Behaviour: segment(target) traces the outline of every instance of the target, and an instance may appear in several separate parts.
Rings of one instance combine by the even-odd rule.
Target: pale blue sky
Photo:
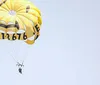
[[[34,45],[32,46],[27,46],[24,42],[22,46],[20,43],[14,43],[12,44],[8,42],[7,45],[4,41],[0,41],[1,52],[0,61],[0,68],[1,66],[0,75],[0,85],[100,85],[100,32],[100,10],[100,1],[98,0],[58,0],[31,0],[41,11],[42,12],[43,24],[41,28],[41,35]],[[15,54],[13,51],[13,55],[16,55],[16,59],[17,58],[21,55],[20,59],[27,55],[27,57],[25,61],[25,65],[23,75],[20,75],[17,70],[16,64],[10,54],[14,45],[16,45]],[[18,51],[18,46],[20,47],[20,51]],[[20,54],[24,52],[26,53],[22,54]],[[25,49],[24,51],[22,50]]]

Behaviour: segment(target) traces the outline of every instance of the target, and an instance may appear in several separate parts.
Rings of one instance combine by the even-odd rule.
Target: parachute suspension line
[[[12,54],[11,52],[10,54],[11,56],[16,63],[16,66],[18,66],[18,70],[21,75],[22,73],[22,67],[24,67],[23,62],[24,64],[24,60],[23,59],[22,63],[19,63]],[[15,52],[14,47],[13,49],[14,54]]]
[[[15,59],[16,57],[15,55],[13,56],[12,54],[12,57],[15,62],[17,63],[18,61],[17,59]],[[15,54],[15,49],[13,48],[13,52]],[[15,56],[15,57],[14,56]]]
[[[0,0],[0,18],[1,16],[0,21],[0,39],[9,41],[13,42],[19,40],[17,41],[22,41],[26,42],[26,44],[30,45],[34,44],[35,40],[39,37],[40,33],[40,27],[42,24],[42,18],[40,10],[30,1],[26,0],[19,1],[21,0],[16,0],[16,3],[12,2],[14,1],[6,0]],[[7,50],[7,52],[11,55],[12,59],[16,62],[19,69],[18,71],[22,74],[22,67],[24,66],[23,64],[25,60],[30,52],[31,51],[27,51],[30,49],[26,50],[28,49],[25,50],[23,46],[21,51],[21,49],[19,49],[20,48],[22,47],[15,44],[12,48],[12,43],[8,42],[10,43],[8,43],[10,47],[12,50],[13,51],[8,50],[10,51]],[[22,6],[26,9],[21,8]],[[18,49],[17,51],[16,47],[18,47]],[[22,45],[22,43],[18,44],[21,45]],[[16,5],[17,4],[19,5]],[[21,52],[22,51],[24,52]]]
[[[16,63],[17,61],[12,54],[11,52],[10,54],[11,56]]]
[[[18,64],[18,63],[23,65],[27,57],[28,53],[28,51],[26,56],[24,55],[22,55],[23,59],[20,63],[19,60],[21,59],[17,60],[15,55],[15,58],[12,54],[11,52],[10,54],[14,61]],[[12,48],[14,55],[15,53],[15,48],[13,46],[13,50]]]
[[[14,51],[14,47],[10,52],[10,56],[12,57],[15,62],[17,62],[17,61],[14,57],[13,55]]]

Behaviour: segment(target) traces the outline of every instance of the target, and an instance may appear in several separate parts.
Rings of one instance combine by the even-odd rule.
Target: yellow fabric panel
[[[0,5],[0,39],[16,40],[16,39],[20,40],[24,40],[27,44],[33,44],[38,36],[40,35],[39,31],[42,23],[41,13],[39,9],[32,3],[28,0],[1,0]],[[24,32],[26,33],[18,33],[20,34],[16,33],[20,30],[26,31]],[[32,37],[34,37],[33,39],[29,39]],[[38,28],[35,27],[37,24]],[[11,32],[12,32],[12,34],[8,34]],[[13,26],[10,26],[11,25]]]

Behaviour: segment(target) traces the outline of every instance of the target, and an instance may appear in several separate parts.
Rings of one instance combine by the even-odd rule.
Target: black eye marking
[[[15,21],[15,24],[6,25],[4,24],[0,24],[0,28],[1,27],[7,28],[5,29],[12,27],[16,27],[19,31],[19,25],[17,21]]]
[[[17,21],[15,21],[15,28],[16,26],[19,31],[19,25]]]
[[[2,3],[4,3],[8,0],[6,0]]]
[[[27,14],[30,8],[30,6],[27,6],[26,8],[26,12]]]

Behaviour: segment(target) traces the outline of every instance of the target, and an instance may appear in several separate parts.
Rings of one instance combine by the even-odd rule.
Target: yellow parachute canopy
[[[40,33],[39,34],[41,23],[42,25],[42,22],[40,10],[29,1],[27,0],[0,0],[0,39],[16,40],[23,40],[28,44],[33,44],[34,42],[38,37]]]

